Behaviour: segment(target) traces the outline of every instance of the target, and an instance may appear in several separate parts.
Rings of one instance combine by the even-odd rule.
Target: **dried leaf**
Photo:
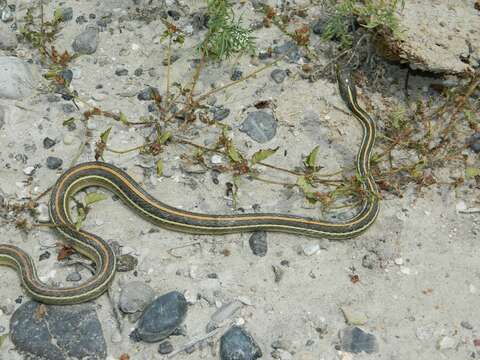
[[[44,304],[40,304],[36,307],[35,311],[35,315],[34,315],[36,320],[41,320],[44,318],[47,311],[47,310]]]
[[[57,260],[61,261],[67,258],[71,255],[75,253],[75,250],[71,247],[67,246],[63,246],[59,251],[58,255],[57,256]]]
[[[255,164],[264,160],[273,155],[279,148],[278,146],[277,148],[273,149],[268,149],[260,150],[254,153],[251,159],[251,163],[254,164]]]

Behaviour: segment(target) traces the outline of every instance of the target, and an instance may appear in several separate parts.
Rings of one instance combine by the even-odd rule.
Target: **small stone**
[[[403,265],[404,262],[402,258],[395,258],[394,261],[395,264],[398,265]]]
[[[95,53],[98,45],[98,30],[92,27],[88,28],[78,35],[76,37],[72,45],[73,50],[78,53],[88,55]]]
[[[224,162],[223,159],[223,157],[217,154],[216,154],[212,156],[211,159],[212,164],[217,164],[215,165],[222,164]]]
[[[472,135],[468,141],[470,148],[476,153],[480,153],[480,133],[474,133],[476,134]]]
[[[297,45],[294,41],[286,41],[284,44],[277,46],[273,49],[274,53],[278,55],[282,55],[287,54],[287,56],[290,61],[290,62],[294,63],[299,61],[301,57],[300,51]]]
[[[348,306],[342,306],[341,309],[343,313],[347,323],[350,325],[363,325],[367,323],[368,319],[365,313],[356,310]]]
[[[276,265],[272,265],[272,269],[274,273],[274,279],[275,283],[279,283],[283,277],[284,276],[285,270],[281,268],[282,267]]]
[[[462,321],[460,324],[462,327],[468,330],[472,330],[473,328],[473,326],[467,321]]]
[[[71,145],[74,141],[75,137],[69,134],[66,134],[63,139],[63,143],[66,145]]]
[[[144,101],[153,100],[156,98],[160,97],[158,89],[153,87],[147,87],[147,88],[141,91],[137,96],[138,100]]]
[[[142,340],[148,342],[155,342],[165,339],[177,329],[185,319],[187,312],[187,302],[183,294],[176,291],[174,291],[159,297],[147,307],[140,318],[138,327],[131,335],[132,338]]]
[[[62,360],[69,358],[87,359],[106,359],[106,345],[101,326],[94,308],[91,304],[68,305],[62,306],[44,305],[30,300],[18,308],[12,316],[10,322],[10,334],[11,340],[17,350],[33,358],[57,359]]]
[[[13,9],[9,6],[5,4],[5,6],[0,11],[0,17],[3,22],[8,22],[12,21],[14,17],[14,13]]]
[[[243,74],[243,72],[241,70],[237,69],[235,69],[232,74],[231,76],[231,80],[234,81],[240,80],[242,78]]]
[[[62,110],[63,110],[65,114],[69,114],[74,112],[76,111],[76,107],[73,105],[69,103],[62,105]]]
[[[73,71],[69,69],[65,69],[65,70],[60,71],[58,75],[63,79],[66,84],[70,84],[72,82],[73,78]]]
[[[61,11],[61,17],[64,22],[70,21],[73,17],[73,9],[72,7],[68,7],[66,8],[62,8]]]
[[[126,254],[117,257],[117,271],[120,272],[125,272],[132,271],[138,265],[138,261],[137,258],[130,254]]]
[[[287,75],[286,71],[281,69],[276,69],[272,71],[270,75],[273,80],[278,84],[282,83],[286,77]]]
[[[181,15],[178,11],[174,10],[168,10],[167,12],[168,16],[169,16],[174,20],[176,21],[180,19]]]
[[[127,76],[128,74],[128,69],[124,68],[120,68],[115,70],[115,75],[118,76]]]
[[[226,108],[225,108],[222,106],[215,106],[210,109],[210,111],[213,116],[213,120],[217,121],[221,121],[228,117],[230,113],[230,109]]]
[[[293,360],[293,355],[288,352],[288,351],[281,349],[275,349],[271,354],[271,355],[273,359],[286,360]]]
[[[445,350],[454,348],[456,346],[457,342],[454,338],[448,336],[444,336],[438,341],[437,348],[440,350]]]
[[[302,245],[302,250],[303,254],[307,256],[311,256],[314,255],[320,251],[320,245],[317,243],[309,242],[309,243]]]
[[[164,341],[159,344],[158,353],[165,355],[170,353],[174,350],[173,346],[170,341]]]
[[[264,231],[256,231],[250,236],[249,243],[251,249],[254,255],[262,257],[266,255],[268,248],[267,237],[267,233]]]
[[[39,204],[35,209],[35,213],[37,221],[42,222],[49,222],[50,220],[49,212],[48,207],[45,203],[39,203]]]
[[[119,301],[118,305],[120,310],[125,313],[134,313],[143,311],[149,303],[150,304],[154,299],[155,295],[154,290],[148,285],[141,281],[135,281],[127,283],[123,286],[120,294]]]
[[[58,169],[63,163],[63,160],[59,158],[51,156],[49,156],[48,158],[47,156],[46,164],[48,168],[54,170],[54,169]]]
[[[240,128],[240,132],[244,132],[254,140],[260,143],[264,143],[270,141],[274,137],[276,133],[277,123],[274,117],[269,113],[262,111],[256,111],[248,114],[247,117],[242,124]]]
[[[321,35],[324,33],[327,23],[327,22],[325,19],[321,18],[317,20],[311,25],[312,31],[313,33],[317,35]]]
[[[221,360],[254,360],[263,356],[262,351],[250,334],[241,327],[237,326],[233,326],[220,338],[220,356]]]
[[[340,332],[341,345],[341,349],[348,352],[353,353],[359,353],[364,352],[369,353],[373,353],[378,351],[378,342],[376,338],[373,334],[366,333],[361,329],[357,327],[347,327]]]
[[[80,273],[78,272],[75,272],[68,274],[66,278],[66,281],[73,282],[77,282],[81,280],[82,278]]]
[[[44,137],[43,143],[43,147],[46,149],[48,149],[52,147],[56,144],[55,140],[52,139],[48,137],[46,137],[45,139]]]
[[[24,174],[28,176],[34,175],[32,174],[35,172],[36,168],[33,166],[28,166],[23,169]]]
[[[362,266],[368,269],[380,268],[380,261],[378,257],[375,253],[367,253],[362,259]]]
[[[142,75],[143,73],[143,69],[141,68],[137,68],[136,70],[135,68],[134,75],[138,77]]]

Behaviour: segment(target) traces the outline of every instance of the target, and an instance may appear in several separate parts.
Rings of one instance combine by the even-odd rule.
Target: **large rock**
[[[36,72],[29,63],[15,57],[6,56],[4,57],[0,57],[0,98],[14,99],[18,100],[29,96],[36,86],[39,79]]]
[[[455,1],[454,5],[448,1],[415,0],[417,1],[405,1],[405,7],[397,15],[400,22],[398,39],[394,40],[389,37],[381,39],[379,46],[389,58],[409,63],[411,68],[423,70],[436,73],[459,74],[470,72],[480,65],[480,12],[474,8],[475,0]]]
[[[66,360],[72,358],[81,359],[98,360],[106,358],[106,345],[101,326],[92,304],[85,304],[66,306],[57,306],[45,305],[30,301],[18,308],[12,316],[10,323],[10,329],[11,339],[19,352],[51,360]]]

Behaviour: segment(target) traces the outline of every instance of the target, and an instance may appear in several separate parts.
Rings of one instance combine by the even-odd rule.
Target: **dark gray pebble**
[[[174,350],[173,346],[170,341],[165,341],[159,344],[158,353],[165,355],[170,353]]]
[[[240,80],[242,78],[243,74],[243,72],[241,70],[237,69],[235,69],[232,74],[231,76],[231,80],[233,81]]]
[[[174,10],[168,10],[167,12],[168,16],[170,16],[174,21],[175,19],[175,21],[180,19],[181,15],[178,11]]]
[[[73,9],[72,7],[68,7],[66,8],[62,8],[61,11],[61,16],[63,21],[65,22],[70,21],[73,17]]]
[[[66,278],[66,281],[72,282],[76,282],[81,280],[82,278],[80,273],[78,272],[75,272],[68,274]]]
[[[62,165],[63,161],[62,159],[56,157],[50,156],[48,158],[47,156],[46,164],[49,169],[57,169]]]
[[[72,358],[98,360],[106,358],[106,345],[101,326],[93,306],[89,304],[85,304],[65,306],[58,306],[42,305],[34,301],[30,301],[19,307],[14,313],[10,321],[10,333],[12,341],[18,351],[31,355],[35,358],[42,358],[56,360],[66,360]]]
[[[66,84],[70,84],[73,79],[73,72],[69,69],[65,69],[59,72],[59,76],[63,79]]]
[[[288,58],[290,62],[294,63],[300,60],[301,56],[300,51],[296,43],[292,41],[286,41],[284,44],[274,47],[273,50],[277,55],[282,55],[287,54],[287,58]]]
[[[470,148],[476,153],[480,153],[480,133],[475,133],[474,135],[470,137],[469,142]]]
[[[238,326],[234,326],[226,332],[221,338],[220,343],[220,356],[221,360],[254,360],[263,356],[262,351],[256,343],[252,336],[241,327]]]
[[[376,338],[373,334],[366,333],[361,329],[357,327],[347,327],[341,331],[340,335],[341,341],[341,349],[348,352],[355,353],[365,352],[368,353],[373,353],[378,351],[378,342]]]
[[[142,340],[146,342],[154,342],[162,340],[166,338],[170,335],[181,325],[185,318],[187,313],[187,302],[183,294],[176,291],[174,291],[159,297],[147,307],[140,318],[138,326],[131,335],[132,340]]]
[[[83,24],[88,22],[88,19],[87,21],[84,15],[81,15],[77,17],[75,21],[76,21],[77,24]]]
[[[314,22],[311,26],[312,30],[313,33],[317,35],[321,35],[324,33],[326,26],[327,22],[325,19],[321,18],[320,18]]]
[[[134,75],[137,76],[141,76],[143,73],[143,69],[141,68],[137,68],[136,70],[135,68]]]
[[[278,84],[282,83],[286,77],[287,75],[286,71],[281,69],[276,69],[271,72],[271,78]]]
[[[67,103],[63,104],[62,103],[62,108],[65,114],[69,114],[74,112],[76,111],[76,107],[73,104]]]
[[[128,75],[128,69],[124,68],[119,68],[115,70],[115,75],[120,76],[124,76]]]
[[[132,255],[130,254],[126,254],[117,257],[117,271],[120,272],[125,272],[132,271],[138,264],[138,259]]]
[[[275,119],[272,114],[262,111],[256,111],[248,114],[247,117],[242,124],[240,128],[240,131],[244,132],[254,140],[260,143],[264,143],[270,140],[274,137],[276,133],[277,123]]]
[[[145,101],[152,100],[159,96],[159,92],[157,88],[151,87],[147,87],[147,88],[141,91],[137,96],[138,100]]]
[[[230,109],[226,108],[225,108],[222,106],[215,106],[211,108],[210,107],[210,112],[211,112],[213,116],[213,120],[218,121],[224,120],[225,118],[229,116],[230,112]]]
[[[266,255],[268,249],[267,238],[267,233],[264,231],[256,231],[250,236],[249,243],[251,249],[254,255],[260,256],[262,257]]]
[[[74,42],[73,40],[72,46],[73,50],[78,53],[87,55],[95,53],[98,45],[98,30],[94,28],[90,27],[75,37]]]

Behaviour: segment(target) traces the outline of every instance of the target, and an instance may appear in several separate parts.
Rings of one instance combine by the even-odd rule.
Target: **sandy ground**
[[[378,221],[358,239],[341,242],[321,242],[322,248],[316,255],[305,256],[298,249],[318,240],[283,234],[268,234],[268,254],[264,257],[253,256],[248,244],[249,234],[222,236],[193,236],[162,230],[150,232],[153,227],[111,198],[94,205],[85,224],[85,229],[130,248],[139,261],[137,278],[132,272],[118,274],[112,289],[115,295],[123,283],[133,280],[145,280],[159,295],[174,290],[213,299],[219,305],[241,297],[251,303],[236,314],[237,321],[243,322],[263,350],[265,359],[271,359],[271,344],[278,339],[286,339],[294,359],[430,359],[465,359],[478,357],[473,340],[479,337],[480,313],[477,304],[480,288],[477,247],[480,222],[479,214],[462,214],[455,210],[462,202],[474,207],[475,191],[452,191],[449,187],[438,185],[418,193],[413,186],[406,189],[402,199],[385,193]],[[292,70],[293,74],[281,84],[275,84],[269,77],[270,70],[216,95],[217,103],[229,108],[232,114],[224,121],[232,126],[235,140],[241,150],[251,154],[260,148],[280,146],[280,151],[269,160],[278,165],[293,167],[318,143],[321,147],[319,161],[328,173],[353,163],[362,132],[353,118],[333,108],[345,109],[334,84],[323,80],[311,84],[295,75],[298,65],[281,62],[275,67]],[[72,40],[86,26],[75,23],[76,16],[111,11],[113,15],[112,31],[100,31],[96,54],[83,56],[73,62],[74,79],[72,85],[89,104],[125,113],[131,121],[148,114],[146,104],[137,100],[135,94],[149,84],[165,90],[165,67],[159,64],[165,56],[165,44],[157,41],[164,29],[160,22],[118,21],[119,17],[133,14],[130,2],[64,1],[62,6],[73,6],[75,18],[66,24],[55,44],[60,48],[71,49]],[[0,131],[0,188],[7,199],[13,201],[37,195],[50,186],[76,156],[85,131],[79,120],[75,131],[70,131],[61,123],[69,117],[80,118],[82,113],[64,114],[61,102],[49,103],[44,88],[38,88],[31,97],[21,100],[0,100],[0,105],[6,110],[5,125]],[[126,168],[151,193],[166,203],[186,209],[212,213],[232,213],[231,202],[225,195],[225,183],[232,180],[229,175],[220,175],[218,186],[212,182],[210,173],[190,174],[182,170],[180,154],[193,152],[190,147],[174,146],[161,155],[171,177],[145,176],[141,165],[153,161],[134,152],[123,155],[106,153],[104,160]],[[65,276],[73,270],[56,262],[55,231],[36,227],[26,234],[11,225],[0,226],[1,241],[19,245],[36,259],[41,276],[65,284]],[[260,204],[262,211],[318,214],[318,209],[307,209],[300,194],[267,184],[242,180],[238,196],[239,206],[250,212],[254,204]],[[122,353],[128,353],[132,359],[150,359],[158,357],[156,344],[132,343],[127,336],[135,326],[125,318],[120,343],[108,299],[104,296],[95,301],[107,342],[109,359],[118,359]],[[362,329],[375,335],[379,343],[379,352],[372,354],[348,355],[337,350],[338,332],[347,326],[342,310],[345,305],[368,318]],[[276,137],[266,144],[257,144],[238,130],[247,109],[258,99],[273,99],[278,125]],[[101,132],[112,126],[112,148],[126,148],[141,144],[144,134],[141,130],[129,129],[106,118],[94,118],[91,122],[92,146],[86,148],[79,161],[93,160],[93,144]],[[257,68],[245,57],[209,67],[200,79],[198,92],[229,82],[233,69],[240,68],[247,74]],[[192,74],[191,60],[196,57],[195,47],[202,35],[190,36],[178,53],[182,56],[173,66],[172,81],[188,82]],[[190,306],[186,322],[188,338],[202,333],[216,306],[203,299]],[[2,268],[0,280],[0,308],[11,305],[23,292],[15,272]],[[258,30],[256,44],[261,48],[272,45],[272,39],[287,40],[276,28]],[[205,125],[196,125],[184,135],[200,143],[211,143],[218,133],[205,132]],[[22,359],[8,338],[1,348],[2,360]],[[219,358],[208,347],[190,355],[178,354],[177,359]],[[63,159],[63,165],[57,172],[45,166],[48,155]],[[289,262],[280,281],[275,283],[272,266],[279,266],[283,259]],[[410,80],[411,88],[420,92],[428,79],[413,75]],[[27,59],[36,56],[25,46],[20,44],[15,55]],[[53,148],[46,151],[41,143],[46,136],[59,140]],[[366,94],[377,108],[382,106],[382,94]],[[8,329],[10,314],[1,311],[0,325]],[[438,346],[444,337],[453,338],[453,345],[443,350]],[[31,180],[23,171],[26,167],[39,165]],[[171,341],[176,348],[189,339],[175,336]],[[122,77],[114,75],[117,68],[127,68],[130,75]],[[48,260],[37,261],[47,247],[52,254]],[[365,256],[374,259],[372,269],[365,267]],[[403,69],[392,67],[392,77],[401,76]],[[138,66],[145,70],[140,78],[132,74]],[[256,16],[247,8],[246,22]],[[65,136],[74,137],[71,145],[64,144]],[[360,281],[352,283],[351,274],[357,274]],[[177,247],[177,258],[167,251]],[[209,273],[217,273],[218,279],[207,278]],[[466,320],[474,329],[461,327]],[[321,336],[316,329],[327,327]],[[129,90],[134,96],[119,95]],[[149,68],[156,69],[152,77],[148,73]],[[53,6],[46,9],[46,14],[52,14]],[[448,175],[458,169],[446,169]]]

